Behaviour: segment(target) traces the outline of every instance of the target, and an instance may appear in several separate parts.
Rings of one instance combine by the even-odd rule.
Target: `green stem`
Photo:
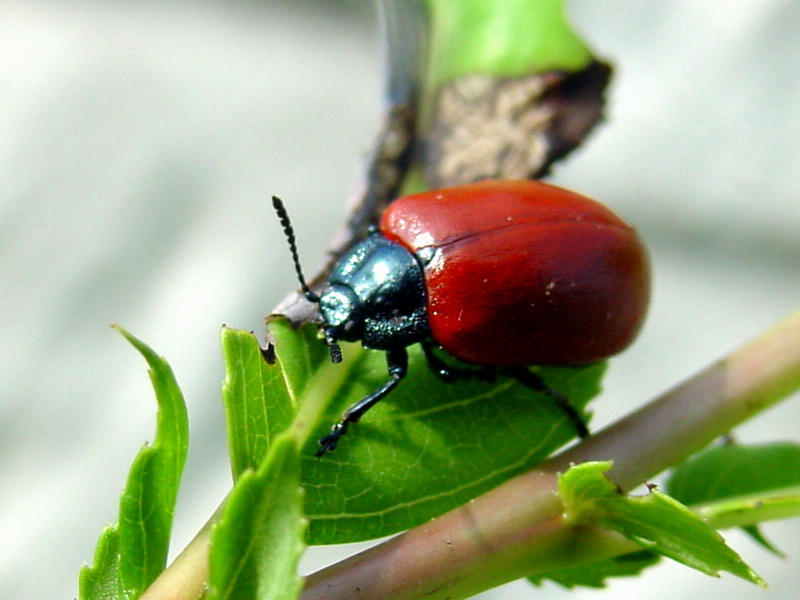
[[[571,27],[567,19],[564,0],[420,0],[428,5],[426,51],[414,79],[419,82],[415,136],[417,140],[438,139],[432,131],[434,124],[441,121],[442,106],[439,102],[443,87],[472,76],[489,76],[495,89],[502,80],[509,78],[527,78],[553,71],[576,73],[588,67],[594,59],[590,50]],[[440,160],[431,156],[416,156],[400,188],[403,194],[424,191],[432,182],[422,174],[432,165],[423,165],[420,161],[433,162]],[[399,3],[412,0],[394,0]],[[525,110],[532,111],[533,105]]]
[[[140,597],[140,600],[197,600],[203,597],[208,584],[209,574],[209,552],[211,533],[213,526],[219,519],[222,514],[227,501],[226,497],[209,520],[180,554],[156,579]]]
[[[462,76],[479,73],[503,77],[519,76],[550,70],[576,71],[588,65],[593,56],[567,22],[563,0],[428,0],[430,12],[431,34],[429,65],[429,89],[435,90],[442,83]]]
[[[736,426],[800,389],[800,309],[772,329],[741,347],[697,375],[594,436],[552,462],[553,467],[563,471],[570,463],[612,459],[616,462],[609,476],[625,490],[629,490],[701,449]]]

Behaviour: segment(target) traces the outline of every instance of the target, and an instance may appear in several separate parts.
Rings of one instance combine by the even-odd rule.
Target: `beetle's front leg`
[[[388,350],[386,354],[388,372],[391,379],[379,388],[348,408],[343,414],[342,419],[334,425],[330,433],[319,440],[320,447],[315,456],[320,457],[326,453],[335,449],[339,440],[347,431],[349,424],[358,422],[363,415],[378,402],[392,391],[405,376],[408,369],[408,355],[405,346]]]

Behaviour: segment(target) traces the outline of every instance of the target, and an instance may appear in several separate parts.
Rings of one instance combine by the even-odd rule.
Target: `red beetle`
[[[330,434],[321,439],[319,455],[333,449],[348,427],[395,387],[407,372],[407,346],[420,341],[433,370],[447,380],[474,377],[492,378],[497,372],[515,377],[533,389],[550,393],[569,414],[581,435],[587,434],[584,423],[562,395],[548,389],[525,365],[580,365],[600,360],[620,352],[632,342],[643,322],[649,298],[650,276],[646,252],[635,231],[606,207],[574,192],[536,181],[500,181],[492,180],[407,196],[393,201],[383,214],[379,229],[344,255],[333,268],[326,288],[319,296],[309,290],[301,274],[292,231],[280,200],[273,199],[289,239],[298,276],[308,299],[319,304],[323,330],[335,362],[341,359],[336,340],[361,341],[365,347],[386,351],[390,380],[347,410]],[[459,360],[481,367],[477,369],[453,368],[432,352],[436,345]]]

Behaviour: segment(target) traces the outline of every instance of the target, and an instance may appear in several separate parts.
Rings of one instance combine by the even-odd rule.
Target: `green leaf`
[[[770,492],[737,497],[701,505],[695,505],[693,508],[716,527],[725,528],[738,526],[742,527],[763,521],[800,516],[800,487],[794,487]]]
[[[459,505],[532,466],[575,437],[574,425],[549,396],[537,393],[507,378],[493,383],[465,381],[447,385],[431,372],[418,348],[411,348],[409,375],[394,392],[354,426],[335,451],[317,460],[317,440],[327,433],[346,408],[388,380],[385,353],[368,351],[355,344],[343,345],[343,364],[331,365],[326,348],[312,325],[295,331],[283,320],[270,321],[270,330],[277,347],[277,364],[268,366],[261,357],[258,344],[253,335],[230,331],[224,332],[227,365],[226,404],[235,422],[228,426],[242,441],[231,445],[234,455],[242,448],[236,469],[250,461],[257,463],[279,427],[291,427],[301,445],[302,486],[306,489],[306,512],[310,519],[309,543],[343,543],[383,536],[418,524]],[[538,371],[549,386],[564,393],[580,411],[598,391],[605,363],[581,368],[549,368]],[[290,425],[285,421],[295,405],[300,412]],[[252,403],[253,409],[240,407]]]
[[[100,537],[97,546],[92,567],[84,566],[81,570],[79,577],[79,599],[84,600],[115,600],[121,597],[119,586],[119,533],[117,527],[109,525],[105,528]]]
[[[257,469],[269,450],[273,438],[288,427],[296,411],[297,399],[288,392],[280,367],[265,362],[258,342],[252,333],[223,328],[222,342],[226,373],[226,378],[223,387],[223,402],[225,410],[227,433],[232,471],[235,479],[248,469]]]
[[[267,458],[257,472],[250,470],[242,473],[229,497],[222,516],[212,532],[208,600],[234,599],[239,600],[290,600],[298,597],[302,589],[302,580],[297,573],[297,565],[305,547],[303,540],[306,526],[302,508],[303,495],[299,479],[299,462],[296,441],[291,435],[281,435],[274,439]]]
[[[166,565],[175,503],[188,449],[188,421],[185,403],[170,366],[150,348],[122,328],[116,327],[123,335],[145,358],[150,368],[149,373],[158,402],[157,427],[154,443],[142,449],[132,464],[126,487],[120,501],[119,546],[119,573],[122,593],[128,598],[137,598],[163,570]]]
[[[432,41],[430,45],[432,54],[430,61],[431,69],[438,83],[474,73],[481,73],[511,77],[552,70],[578,71],[589,64],[591,57],[589,50],[571,28],[566,18],[563,0],[469,0],[427,0],[431,10]]]
[[[307,445],[302,456],[303,480],[307,493],[306,512],[311,520],[309,538],[311,544],[342,543],[378,537],[413,527],[466,502],[515,475],[528,470],[576,436],[572,423],[550,397],[535,392],[509,379],[500,379],[496,383],[474,382],[444,383],[431,373],[421,353],[411,349],[409,375],[391,395],[376,406],[344,437],[335,451],[318,460],[313,455],[317,445]],[[386,363],[382,353],[346,349],[345,363],[338,367],[350,370],[345,384],[338,392],[327,418],[314,437],[325,435],[344,409],[386,381]],[[580,410],[597,391],[602,365],[583,369],[541,369],[540,374],[551,387],[565,393]]]
[[[800,486],[800,445],[793,443],[773,443],[753,446],[727,445],[711,448],[696,455],[672,471],[664,487],[673,497],[688,505],[702,504],[713,501]]]
[[[726,571],[759,585],[764,585],[762,581],[725,542],[719,534],[690,510],[672,498],[654,489],[644,497],[630,497],[623,494],[604,475],[612,467],[610,462],[591,462],[575,466],[559,478],[559,489],[565,508],[566,518],[576,524],[595,524],[616,531],[648,550],[664,555],[712,576],[719,576],[719,571]]]
[[[738,525],[757,542],[774,553],[782,555],[762,534],[755,524],[761,521],[800,515],[800,446],[793,443],[773,443],[753,446],[726,445],[708,449],[696,455],[672,471],[666,485],[668,492],[685,504],[692,506],[717,527],[724,528]]]
[[[550,572],[528,579],[538,587],[545,580],[551,580],[568,589],[577,587],[606,588],[607,579],[613,577],[629,577],[639,575],[645,568],[655,565],[660,559],[660,555],[645,550],[637,552],[626,554],[609,559]]]
[[[343,364],[331,365],[323,342],[317,338],[314,326],[296,332],[281,322],[270,325],[277,344],[278,363],[285,372],[292,366],[296,372],[283,378],[290,382],[300,406],[312,401],[328,407],[325,415],[302,419],[304,426],[314,426],[313,434],[301,449],[302,483],[307,492],[306,511],[310,519],[309,540],[312,544],[342,543],[383,536],[418,524],[459,505],[534,465],[576,436],[573,425],[549,396],[537,393],[505,377],[494,383],[464,381],[453,384],[444,383],[431,372],[418,348],[410,348],[409,375],[392,394],[352,427],[335,451],[318,460],[314,455],[318,447],[316,440],[328,432],[343,410],[388,380],[385,353],[365,350],[357,345],[343,345]],[[597,392],[605,364],[587,367],[542,369],[538,372],[551,387],[567,395],[580,411]],[[336,373],[339,383],[326,386],[318,386],[320,371]],[[273,409],[272,390],[264,392],[267,412]]]
[[[769,551],[781,558],[786,558],[786,555],[766,538],[760,528],[756,525],[744,525],[741,529],[757,543]]]
[[[185,402],[169,365],[146,345],[119,326],[114,327],[142,354],[149,366],[149,373],[158,404],[156,436],[153,444],[142,449],[133,462],[120,501],[120,525],[106,527],[98,542],[93,567],[83,567],[79,579],[79,595],[82,600],[136,599],[165,568],[168,553],[175,503],[188,449],[188,421]]]
[[[330,356],[327,348],[320,337],[319,330],[316,326],[308,326],[298,329],[294,329],[285,318],[269,317],[269,332],[276,346],[282,349],[278,358],[278,363],[282,371],[288,390],[296,405],[311,378],[322,366],[330,364]],[[290,360],[281,360],[280,356],[290,357]]]

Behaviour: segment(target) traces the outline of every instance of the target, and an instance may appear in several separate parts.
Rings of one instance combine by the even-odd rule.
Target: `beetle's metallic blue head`
[[[421,341],[430,335],[427,317],[427,303],[422,266],[414,255],[401,245],[390,241],[377,231],[358,243],[337,262],[330,275],[327,288],[320,296],[309,288],[301,269],[294,232],[282,201],[273,195],[273,204],[288,241],[296,273],[306,299],[319,305],[325,339],[333,362],[340,362],[342,358],[337,340],[356,341],[360,339],[365,347],[384,350],[402,347]]]

